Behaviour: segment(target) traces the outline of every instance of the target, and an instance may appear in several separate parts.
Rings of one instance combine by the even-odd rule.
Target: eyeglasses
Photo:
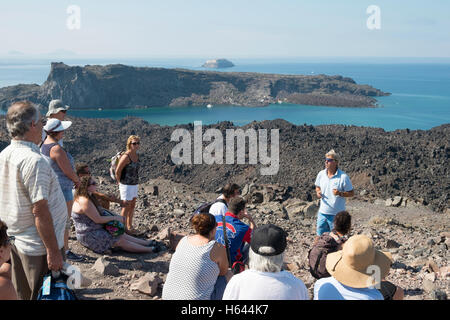
[[[98,184],[94,181],[90,183],[89,186],[93,186],[91,185],[95,186]]]
[[[335,160],[331,158],[327,158],[326,157],[325,162],[334,162]]]
[[[68,111],[66,110],[60,110],[60,112],[65,113]]]
[[[6,244],[11,244],[13,241],[14,243],[15,237],[13,236],[8,236],[8,238],[6,240]]]
[[[135,145],[140,145],[140,142],[133,142],[130,144]]]

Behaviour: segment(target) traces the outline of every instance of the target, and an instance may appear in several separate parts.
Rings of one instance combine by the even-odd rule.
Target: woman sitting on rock
[[[216,221],[213,215],[208,213],[204,213],[194,216],[191,222],[196,232],[195,235],[187,236],[183,237],[178,244],[175,252],[172,257],[169,267],[169,271],[163,288],[162,297],[165,300],[221,300],[226,287],[227,281],[225,276],[228,272],[228,261],[225,247],[215,241],[216,227]]]
[[[97,253],[103,253],[111,248],[118,247],[128,252],[143,253],[150,253],[158,251],[155,241],[147,241],[130,236],[125,233],[117,236],[113,236],[104,228],[104,224],[116,220],[122,223],[124,222],[124,217],[118,215],[108,216],[104,216],[104,210],[92,194],[96,189],[96,183],[90,176],[86,176],[81,179],[80,185],[76,190],[74,203],[72,210],[72,215],[75,225],[77,240],[83,245]]]

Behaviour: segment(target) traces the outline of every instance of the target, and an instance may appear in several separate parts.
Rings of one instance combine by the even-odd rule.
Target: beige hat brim
[[[392,261],[389,253],[385,253],[380,251],[375,250],[375,258],[372,264],[367,269],[365,273],[356,270],[345,264],[342,259],[342,249],[340,251],[328,254],[326,261],[326,268],[330,275],[332,276],[341,283],[352,288],[366,288],[377,284],[388,275]],[[378,274],[376,266],[378,266],[380,271],[379,276]]]
[[[64,106],[66,107],[60,107],[56,109],[50,110],[47,112],[46,117],[48,117],[53,114],[57,113],[61,111],[67,111],[70,107],[67,105]]]

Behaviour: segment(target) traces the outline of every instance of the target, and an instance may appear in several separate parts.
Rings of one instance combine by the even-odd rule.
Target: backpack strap
[[[214,203],[220,202],[226,205],[228,209],[228,205],[227,202],[223,199],[216,199],[216,201]]]
[[[228,239],[226,231],[226,226],[225,215],[222,215],[223,230],[225,246],[226,248],[227,256],[230,268],[232,267],[230,254],[230,250],[228,242]]]

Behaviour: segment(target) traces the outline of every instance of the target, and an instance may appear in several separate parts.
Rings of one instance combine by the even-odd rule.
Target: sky
[[[0,57],[20,57],[54,55],[71,55],[91,57],[202,57],[225,58],[318,57],[450,57],[450,0],[419,1],[415,0],[322,0],[318,1],[292,0],[166,0],[162,1],[144,0],[94,0],[38,0],[9,0],[0,2]],[[373,12],[367,13],[367,9],[374,4],[379,10],[379,20]],[[73,11],[68,11],[71,5],[79,9],[79,16]],[[368,29],[367,20],[372,23],[372,29]],[[379,28],[373,29],[375,22],[379,22]]]

